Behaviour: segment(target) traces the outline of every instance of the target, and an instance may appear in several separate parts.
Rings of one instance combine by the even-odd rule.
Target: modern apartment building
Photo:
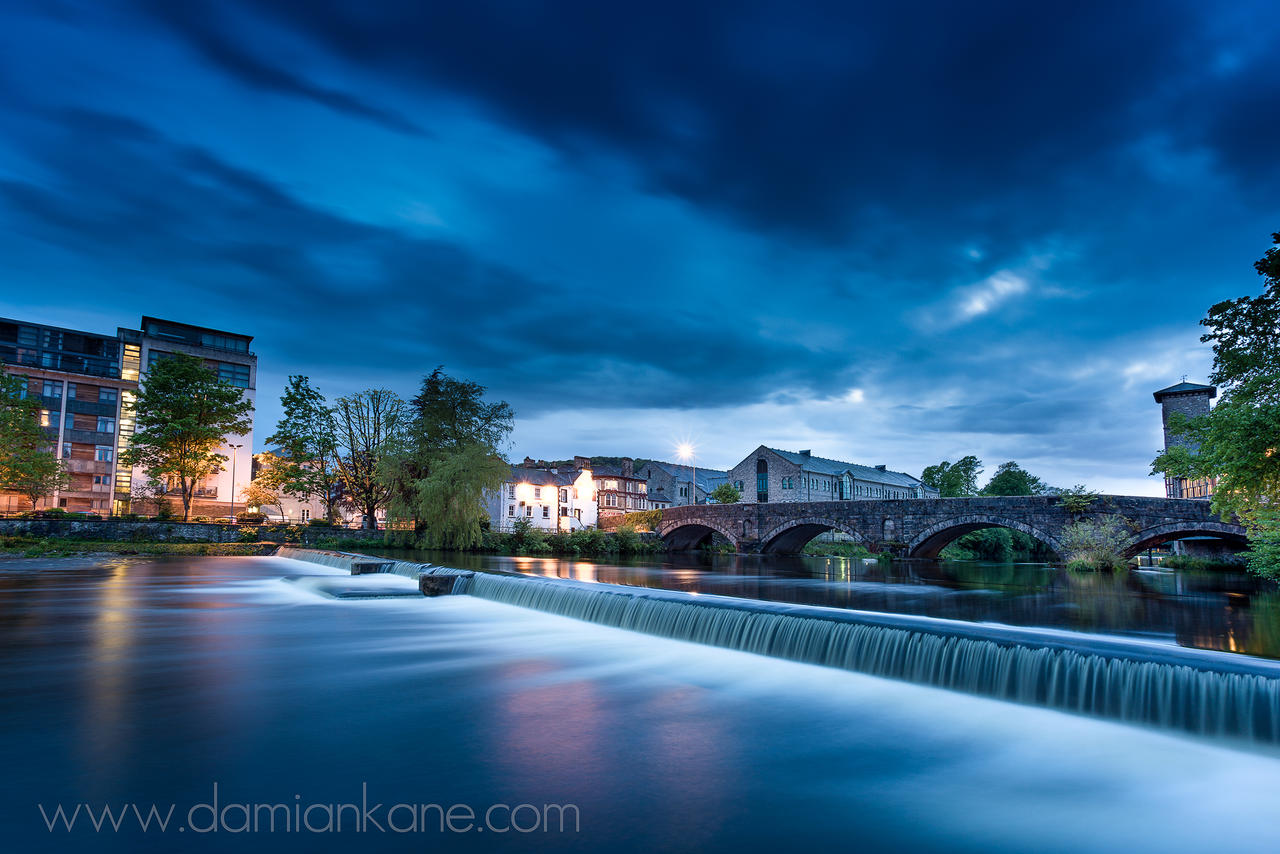
[[[242,389],[252,403],[256,394],[256,357],[250,350],[251,336],[143,316],[139,330],[120,328],[112,335],[67,329],[28,321],[0,318],[0,359],[5,371],[26,378],[28,395],[38,396],[42,404],[42,421],[58,456],[64,459],[72,480],[69,486],[46,499],[45,506],[102,514],[127,512],[131,494],[144,475],[119,465],[120,454],[126,449],[135,429],[134,405],[141,378],[156,361],[179,351],[197,355],[222,379]],[[238,486],[248,482],[252,459],[252,428],[243,436],[226,436],[227,467],[198,486],[192,505],[193,514],[226,515],[232,506],[232,476],[240,478]],[[28,509],[25,498],[0,492],[0,511]]]

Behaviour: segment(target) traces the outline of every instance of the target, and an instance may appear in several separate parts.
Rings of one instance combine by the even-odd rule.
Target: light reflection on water
[[[901,561],[870,564],[843,558],[787,556],[674,555],[657,558],[594,563],[577,559],[400,551],[390,555],[468,569],[493,569],[548,576],[803,604],[1138,637],[1192,647],[1280,658],[1280,596],[1275,585],[1241,573],[1134,570],[1111,573],[1076,572],[1043,564],[999,564],[976,562]]]
[[[224,798],[276,803],[299,794],[309,801],[357,799],[361,782],[386,801],[575,803],[583,813],[580,835],[418,838],[243,835],[233,845],[247,851],[425,850],[768,851],[832,847],[862,851],[1199,851],[1218,846],[1229,827],[1230,851],[1274,850],[1273,794],[1280,782],[1280,760],[1159,733],[905,684],[633,634],[465,597],[361,601],[323,599],[278,577],[326,569],[268,557],[129,560],[101,566],[66,561],[36,569],[0,564],[0,736],[6,770],[3,826],[8,851],[55,847],[110,851],[215,849],[228,839],[96,834],[52,838],[42,829],[35,802],[146,800],[189,804],[208,799],[215,779]]]

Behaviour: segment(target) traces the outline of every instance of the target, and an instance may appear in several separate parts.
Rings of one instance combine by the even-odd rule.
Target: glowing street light
[[[676,446],[676,452],[678,459],[682,462],[687,463],[690,467],[691,476],[689,502],[692,505],[696,505],[696,469],[693,463],[695,448],[690,442],[683,442]]]

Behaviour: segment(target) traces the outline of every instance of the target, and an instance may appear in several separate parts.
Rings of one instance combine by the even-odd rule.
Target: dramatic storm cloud
[[[1280,184],[1280,19],[1266,3],[876,3],[379,3],[143,0],[127,4],[59,2],[0,12],[0,240],[1,314],[107,331],[147,313],[253,333],[261,364],[257,441],[270,432],[285,375],[305,372],[331,396],[376,384],[406,393],[435,365],[482,382],[518,409],[513,454],[552,458],[579,453],[669,456],[677,438],[694,437],[705,465],[728,465],[762,442],[916,472],[939,459],[976,452],[989,466],[1013,458],[1051,482],[1159,494],[1145,470],[1161,439],[1152,390],[1209,369],[1196,322],[1211,302],[1257,290],[1251,266],[1280,226],[1275,201]]]

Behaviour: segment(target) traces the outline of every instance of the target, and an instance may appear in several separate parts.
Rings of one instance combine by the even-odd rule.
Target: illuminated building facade
[[[489,493],[484,500],[492,531],[511,531],[522,518],[535,528],[548,531],[569,531],[597,527],[596,492],[591,468],[537,468],[513,466],[509,478],[496,493]]]
[[[202,357],[211,369],[254,401],[256,384],[256,357],[249,349],[252,337],[145,316],[138,330],[119,328],[113,336],[0,317],[0,360],[6,372],[25,378],[27,395],[38,397],[42,404],[42,421],[56,455],[63,459],[72,480],[67,488],[47,497],[38,507],[60,507],[68,511],[107,514],[128,512],[131,493],[143,477],[141,473],[119,465],[120,454],[127,448],[135,428],[134,404],[141,379],[154,362],[178,351]],[[192,504],[192,514],[225,515],[231,508],[231,462],[225,469],[198,486]],[[226,443],[243,445],[237,452],[236,464],[241,486],[248,481],[251,468],[252,428],[243,436],[226,436]],[[0,511],[28,510],[26,498],[2,492]],[[230,457],[230,447],[222,451]]]

